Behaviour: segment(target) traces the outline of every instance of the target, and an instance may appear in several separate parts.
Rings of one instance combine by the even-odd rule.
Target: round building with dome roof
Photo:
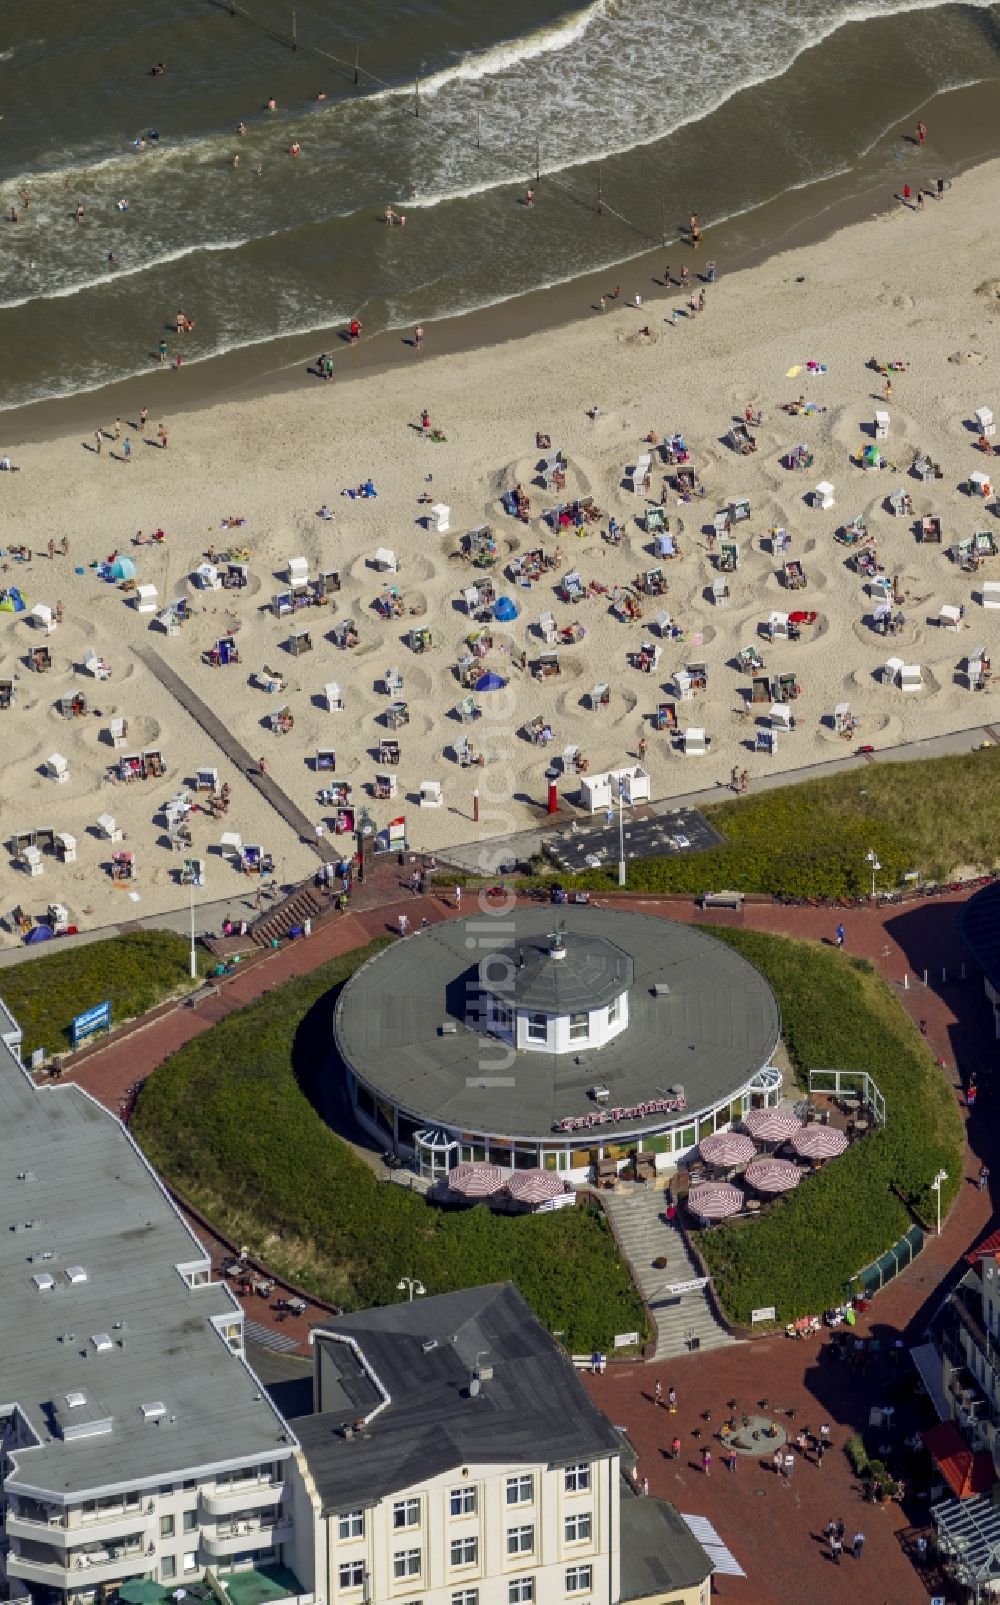
[[[670,1170],[708,1134],[736,1123],[751,1108],[778,1103],[782,1077],[771,1061],[780,1036],[780,1011],[763,975],[729,945],[680,923],[613,909],[519,907],[446,921],[399,941],[370,960],[345,986],[337,1002],[333,1031],[355,1114],[362,1128],[433,1181],[462,1160],[487,1160],[512,1169],[546,1167],[577,1183],[636,1159],[647,1170]]]

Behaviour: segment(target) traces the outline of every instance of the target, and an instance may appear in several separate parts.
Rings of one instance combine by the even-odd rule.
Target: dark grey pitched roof
[[[590,1400],[568,1359],[544,1330],[512,1284],[496,1284],[387,1306],[331,1320],[313,1335],[320,1352],[321,1413],[297,1418],[294,1425],[326,1513],[363,1506],[470,1461],[569,1463],[617,1453],[621,1443],[610,1423]],[[352,1339],[391,1401],[371,1422],[364,1437],[345,1438],[340,1427],[373,1408],[380,1395],[347,1344],[323,1339],[323,1331]],[[494,1369],[475,1397],[469,1395],[470,1374],[477,1365]]]
[[[383,951],[359,970],[340,994],[335,1015],[336,1042],[341,1055],[367,1085],[425,1125],[538,1140],[549,1136],[556,1121],[595,1113],[588,1091],[599,1081],[609,1086],[611,1106],[633,1107],[681,1084],[691,1113],[720,1102],[748,1082],[772,1054],[781,1029],[777,1005],[767,981],[737,952],[708,934],[672,921],[636,913],[569,907],[559,910],[570,941],[601,938],[630,957],[634,972],[628,991],[629,1026],[602,1049],[557,1055],[546,1051],[516,1052],[511,1065],[505,1046],[481,1034],[480,963],[492,952],[544,941],[552,927],[553,910],[521,905],[491,922],[483,917],[442,922]],[[662,1114],[617,1125],[619,1136],[664,1124]],[[665,995],[653,995],[658,983],[670,989]]]
[[[485,979],[486,990],[494,990],[518,1007],[559,1015],[605,1007],[633,982],[634,966],[627,952],[602,936],[575,931],[561,935],[561,956],[553,953],[554,941],[548,934],[528,936],[497,951],[490,964],[494,974],[510,975],[510,980],[491,988],[488,975]]]
[[[713,1562],[674,1507],[666,1502],[624,1492],[620,1503],[621,1601],[638,1600],[698,1585],[713,1572]]]

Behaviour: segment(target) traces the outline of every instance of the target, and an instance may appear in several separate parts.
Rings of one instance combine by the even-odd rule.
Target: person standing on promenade
[[[839,948],[843,948],[846,938],[845,926],[841,923],[837,925],[835,933],[835,945]]]

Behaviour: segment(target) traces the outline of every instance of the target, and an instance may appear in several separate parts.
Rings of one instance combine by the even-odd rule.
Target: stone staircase
[[[282,938],[294,927],[302,925],[307,918],[315,921],[320,914],[329,911],[330,904],[310,885],[304,885],[254,920],[250,927],[250,935],[257,946],[268,947]]]
[[[664,1223],[664,1193],[656,1187],[627,1185],[600,1197],[641,1295],[657,1327],[656,1361],[666,1360],[698,1349],[707,1351],[737,1342],[719,1323],[703,1288],[672,1297],[666,1287],[699,1278],[702,1274],[688,1250],[680,1229]],[[667,1269],[653,1269],[653,1259],[666,1255]]]

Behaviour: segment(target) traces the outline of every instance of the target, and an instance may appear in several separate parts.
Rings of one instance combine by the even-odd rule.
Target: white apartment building
[[[575,1371],[513,1286],[504,1283],[339,1317],[315,1332],[314,1414],[294,1422],[323,1511],[318,1585],[332,1605],[616,1605],[625,1600],[669,1601],[671,1605],[708,1605],[712,1563],[672,1507],[622,1489],[620,1436],[589,1398]]]
[[[244,1358],[242,1311],[226,1287],[211,1280],[211,1261],[127,1133],[111,1115],[75,1085],[35,1087],[18,1061],[19,1035],[6,1010],[0,1009],[0,1597],[39,1605],[91,1605],[135,1578],[190,1591],[210,1572],[234,1605],[250,1605],[250,1573],[257,1585],[257,1599],[313,1602],[316,1517],[295,1435],[270,1402]]]

